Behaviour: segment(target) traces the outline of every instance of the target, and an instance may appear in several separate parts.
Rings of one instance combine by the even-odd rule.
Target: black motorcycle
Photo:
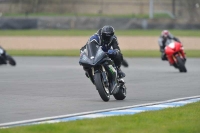
[[[5,50],[1,47],[0,48],[0,65],[9,64],[12,66],[15,66],[16,65],[16,61],[14,60],[12,56],[8,55]]]
[[[110,99],[110,95],[113,95],[116,100],[121,100],[125,99],[126,95],[126,88],[124,80],[119,78],[117,75],[117,71],[116,71],[114,63],[109,57],[108,53],[104,52],[101,47],[102,46],[97,46],[99,45],[89,43],[89,44],[86,45],[86,50],[82,52],[81,56],[80,57],[79,64],[83,66],[86,69],[88,69],[88,76],[93,84],[95,85],[97,90],[98,90],[99,94],[103,101],[109,101]]]

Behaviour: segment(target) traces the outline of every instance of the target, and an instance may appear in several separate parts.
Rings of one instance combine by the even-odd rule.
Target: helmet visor
[[[102,33],[102,38],[104,42],[108,44],[109,43],[110,43],[114,34],[115,33]]]
[[[162,36],[166,38],[167,37],[169,36],[169,32],[165,30],[165,31],[162,32]]]

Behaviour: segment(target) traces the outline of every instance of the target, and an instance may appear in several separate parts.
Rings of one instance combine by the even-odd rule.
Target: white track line
[[[88,112],[78,113],[73,114],[56,116],[52,117],[48,117],[36,119],[20,121],[12,122],[8,123],[4,123],[0,124],[0,128],[7,128],[15,126],[29,125],[31,124],[50,123],[54,123],[63,121],[65,121],[60,119],[66,119],[72,117],[72,121],[74,116],[74,120],[78,119],[89,118],[93,118],[109,116],[117,115],[116,113],[123,115],[123,112],[127,112],[131,114],[147,111],[148,111],[148,109],[154,108],[154,110],[156,110],[155,108],[162,109],[170,107],[175,107],[198,101],[200,101],[200,95],[197,96],[187,97],[183,98],[179,98],[165,101],[150,103],[137,105],[131,106],[121,107],[108,109],[102,110],[92,111]],[[148,108],[145,110],[135,110],[130,108],[137,108],[135,107],[141,108],[139,107],[143,107]],[[190,101],[184,101],[186,100],[192,100]],[[100,113],[102,114],[97,114]],[[193,100],[194,98],[194,102]],[[160,104],[162,105],[159,105]],[[170,105],[171,104],[173,105]],[[113,113],[115,114],[112,114]],[[61,120],[58,120],[59,119]]]

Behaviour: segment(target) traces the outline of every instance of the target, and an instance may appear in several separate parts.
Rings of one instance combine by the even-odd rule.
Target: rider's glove
[[[108,49],[108,54],[116,55],[117,53],[117,51],[112,49],[110,49],[109,51]]]

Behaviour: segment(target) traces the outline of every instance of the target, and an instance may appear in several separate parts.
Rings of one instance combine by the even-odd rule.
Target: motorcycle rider
[[[116,67],[117,73],[119,77],[120,78],[121,78],[125,77],[125,73],[120,69],[122,60],[123,60],[123,56],[118,45],[117,37],[115,36],[115,32],[113,27],[108,25],[105,25],[105,26],[99,29],[95,34],[91,36],[86,44],[91,42],[94,41],[99,45],[102,46],[102,50],[105,52],[108,52],[110,58],[113,60]],[[90,75],[88,69],[83,67],[86,73],[86,76],[89,77],[88,75]],[[82,52],[86,49],[86,45],[84,45],[80,50],[80,52]]]
[[[160,46],[161,58],[163,60],[168,60],[166,54],[165,53],[165,49],[166,43],[168,39],[173,39],[173,40],[178,42],[181,43],[179,39],[171,34],[168,30],[163,30],[161,33],[161,34],[158,40],[159,48]],[[173,65],[176,69],[177,67],[175,63],[169,65]]]
[[[6,53],[5,49],[3,49],[0,45],[0,64],[6,64],[5,60],[6,58]]]

